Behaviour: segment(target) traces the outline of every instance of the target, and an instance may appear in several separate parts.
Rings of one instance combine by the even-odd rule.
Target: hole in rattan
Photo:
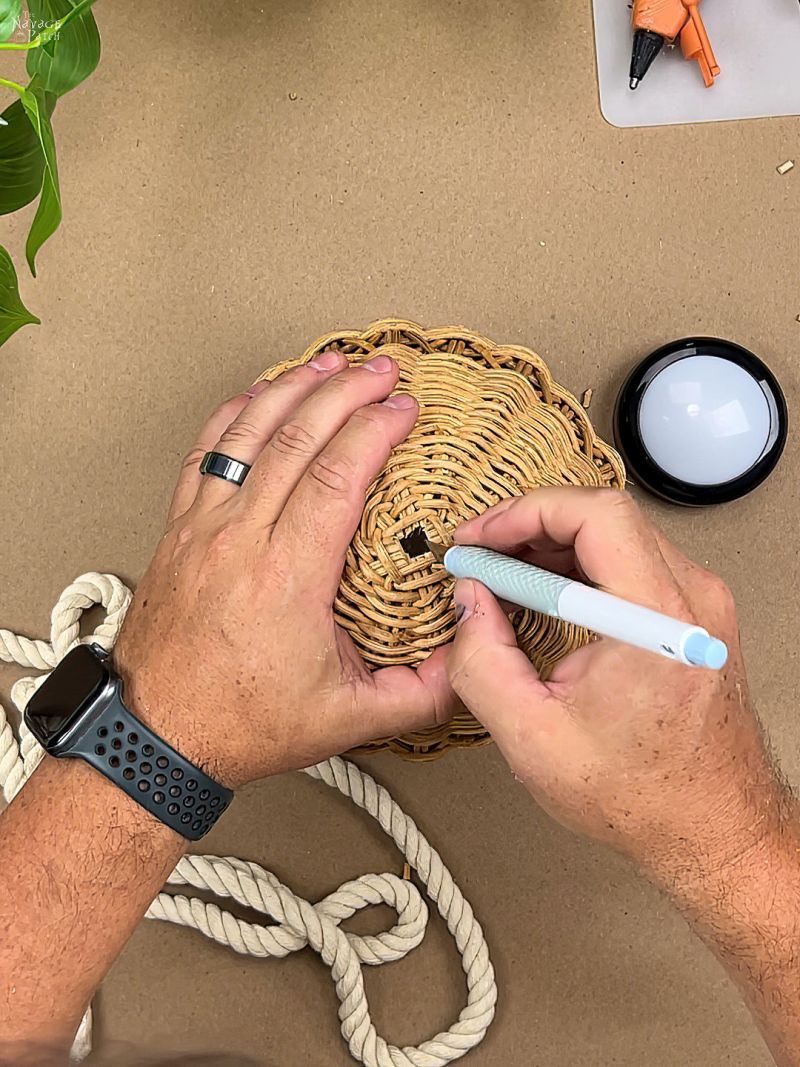
[[[417,558],[428,552],[427,537],[425,530],[421,527],[414,527],[405,535],[399,538],[400,544],[407,555],[411,558]]]

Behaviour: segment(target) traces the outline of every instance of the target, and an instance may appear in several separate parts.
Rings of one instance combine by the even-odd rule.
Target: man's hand
[[[470,710],[487,726],[514,771],[546,810],[566,825],[605,842],[632,858],[652,879],[665,888],[737,979],[780,1064],[800,1065],[800,874],[798,822],[794,802],[772,767],[748,696],[732,597],[720,579],[690,562],[645,518],[628,495],[607,490],[556,488],[502,503],[457,530],[456,543],[476,544],[525,558],[548,569],[586,580],[620,597],[704,627],[728,643],[730,660],[722,672],[694,669],[604,638],[594,641],[560,662],[548,680],[541,680],[516,644],[512,627],[495,598],[478,582],[461,581],[455,589],[461,625],[448,663],[452,684]]]
[[[773,775],[765,759],[759,728],[748,700],[732,598],[720,579],[692,564],[651,525],[627,494],[593,489],[545,489],[499,505],[457,530],[456,541],[520,555],[551,570],[585,579],[613,594],[688,622],[696,622],[727,642],[731,654],[724,672],[695,669],[607,639],[595,641],[560,662],[549,679],[542,682],[516,646],[511,625],[492,597],[477,582],[459,582],[455,598],[462,607],[461,623],[450,664],[453,686],[472,711],[487,725],[516,773],[547,810],[565,824],[609,843],[647,865],[685,867],[695,849],[724,854],[733,836],[738,846],[755,845],[774,817]]]
[[[397,667],[369,673],[346,633],[334,625],[332,607],[348,545],[361,517],[366,489],[417,418],[417,403],[408,396],[389,397],[398,380],[398,367],[384,356],[348,370],[345,357],[327,352],[311,362],[224,404],[209,421],[185,464],[173,501],[167,531],[137,592],[113,655],[131,708],[184,755],[229,785],[312,763],[355,744],[431,723],[448,714],[452,698],[441,651],[417,670]],[[60,1065],[91,996],[187,843],[81,760],[45,760],[2,818],[0,833],[0,1063]],[[242,488],[199,473],[201,455],[214,448],[253,466]]]
[[[169,527],[139,588],[113,655],[134,711],[188,757],[230,785],[312,763],[362,742],[431,724],[446,716],[451,696],[441,652],[415,670],[398,666],[369,673],[346,632],[334,624],[332,608],[348,547],[362,514],[366,490],[388,458],[391,449],[406,437],[419,414],[416,402],[406,394],[389,397],[399,378],[396,364],[385,355],[349,369],[345,357],[329,351],[281,376],[222,406],[208,422],[187,461],[172,504]],[[201,456],[211,448],[253,466],[242,488],[199,472]]]

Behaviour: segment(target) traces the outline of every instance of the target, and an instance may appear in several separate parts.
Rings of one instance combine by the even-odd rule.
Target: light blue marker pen
[[[480,547],[454,546],[448,549],[429,541],[428,548],[438,561],[456,578],[468,578],[480,581],[498,597],[537,612],[585,627],[594,632],[688,665],[720,670],[727,661],[728,651],[725,643],[709,635],[704,628],[677,620],[592,587],[544,570],[532,564]]]

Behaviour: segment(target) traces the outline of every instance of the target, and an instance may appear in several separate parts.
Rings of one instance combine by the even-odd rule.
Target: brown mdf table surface
[[[593,387],[592,417],[606,435],[615,392],[632,361],[666,339],[697,332],[721,334],[754,349],[774,368],[795,411],[798,342],[798,169],[781,177],[774,168],[800,151],[798,119],[619,131],[603,122],[597,102],[589,2],[410,0],[246,0],[223,8],[209,0],[130,4],[97,3],[105,54],[97,76],[59,105],[56,118],[66,222],[39,256],[40,280],[23,282],[24,295],[45,324],[18,334],[2,352],[3,489],[0,623],[34,634],[46,632],[49,609],[64,584],[86,569],[110,570],[136,581],[158,536],[178,461],[209,408],[253,380],[269,361],[297,354],[322,331],[396,314],[434,325],[460,321],[495,338],[532,345],[573,392]],[[771,1062],[729,982],[673,911],[619,859],[551,824],[515,782],[492,747],[415,767],[384,756],[366,762],[438,847],[486,929],[501,996],[496,1021],[470,1065],[761,1066]],[[276,1065],[348,1064],[329,974],[310,952],[280,962],[243,959],[184,930],[144,922],[112,972],[99,998],[99,1042],[117,1040],[178,1049],[239,1050]],[[795,643],[799,503],[794,437],[776,474],[755,496],[719,510],[692,512],[643,503],[690,554],[724,574],[737,596],[753,691],[790,780],[800,777],[794,702],[800,671]],[[400,858],[368,819],[321,785],[296,774],[250,787],[206,844],[208,850],[257,860],[313,900],[364,871],[401,870]],[[395,1043],[417,1043],[454,1020],[465,997],[456,951],[438,920],[411,958],[366,974],[378,1029]],[[6,219],[12,251],[23,247],[23,223]],[[380,928],[390,917],[377,913],[360,924]]]

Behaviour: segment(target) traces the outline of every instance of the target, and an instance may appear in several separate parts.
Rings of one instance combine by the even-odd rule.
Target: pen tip
[[[629,83],[629,87],[632,91],[636,90],[639,84],[640,80],[638,77],[631,77]]]

